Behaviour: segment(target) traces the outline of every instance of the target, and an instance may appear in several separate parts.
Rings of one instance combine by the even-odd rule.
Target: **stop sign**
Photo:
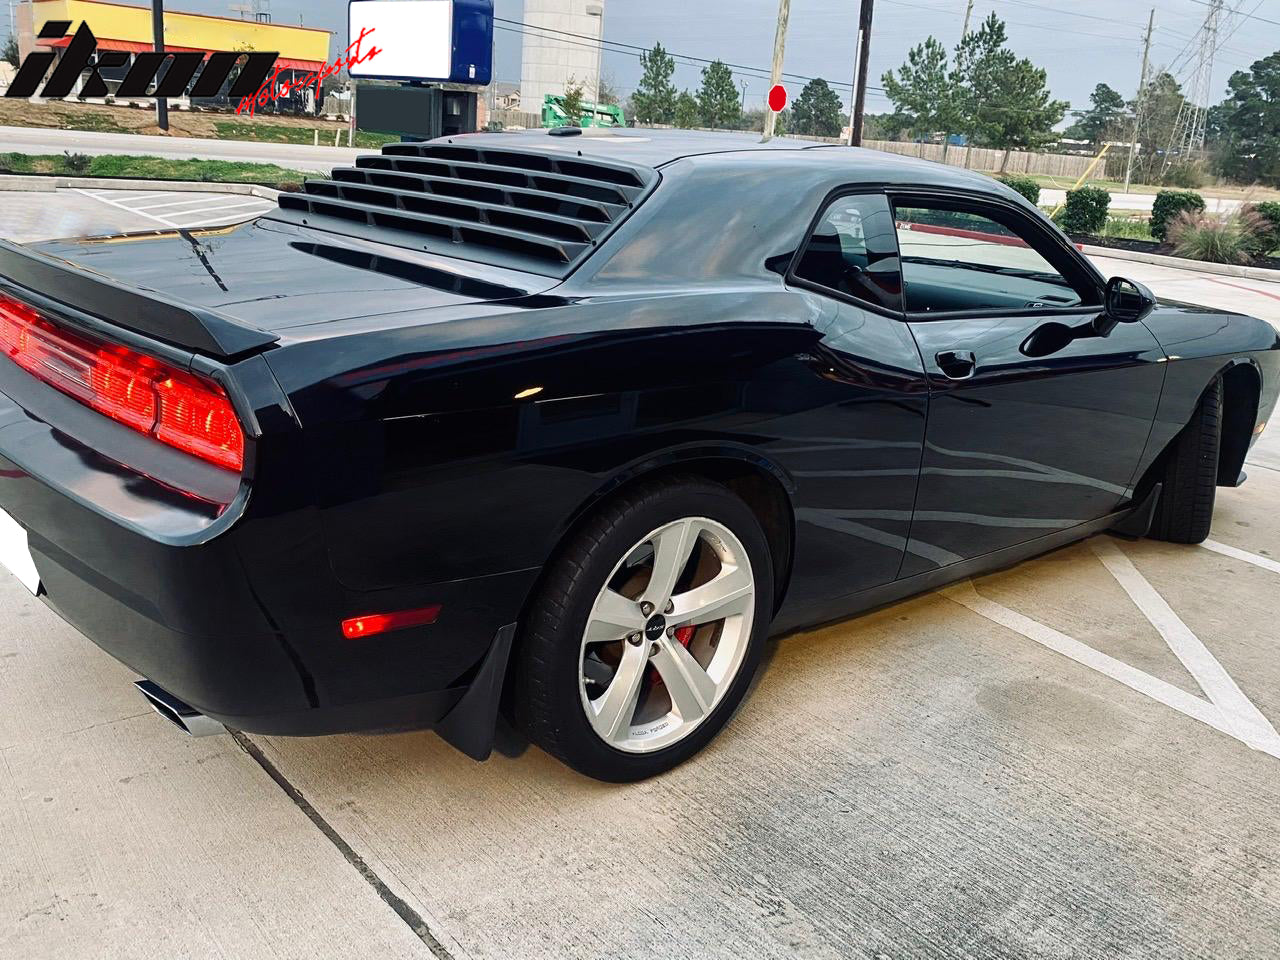
[[[768,103],[769,109],[776,113],[780,112],[786,107],[787,101],[787,92],[784,86],[779,84],[772,87],[768,94]]]

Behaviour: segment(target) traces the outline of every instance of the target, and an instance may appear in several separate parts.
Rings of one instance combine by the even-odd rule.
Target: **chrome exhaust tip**
[[[225,727],[221,723],[205,716],[149,680],[135,681],[135,686],[156,712],[192,737],[203,737],[226,733]]]

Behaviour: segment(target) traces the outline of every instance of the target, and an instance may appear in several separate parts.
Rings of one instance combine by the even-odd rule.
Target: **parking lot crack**
[[[424,918],[389,887],[386,883],[290,781],[253,741],[240,731],[230,731],[232,737],[244,752],[262,768],[290,799],[312,822],[380,897],[427,947],[433,955],[441,960],[455,960],[453,955],[432,932]]]

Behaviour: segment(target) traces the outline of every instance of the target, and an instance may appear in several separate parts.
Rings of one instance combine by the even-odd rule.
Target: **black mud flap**
[[[1129,539],[1139,539],[1145,537],[1149,532],[1154,519],[1154,515],[1162,490],[1162,484],[1156,484],[1144,499],[1139,503],[1122,519],[1110,528],[1108,532]]]
[[[478,761],[487,760],[492,753],[498,712],[502,693],[502,688],[516,628],[516,624],[509,624],[498,630],[487,654],[466,692],[450,712],[435,725],[434,730],[444,740],[468,756]]]

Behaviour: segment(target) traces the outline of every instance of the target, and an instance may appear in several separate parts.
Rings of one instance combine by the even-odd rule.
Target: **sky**
[[[1046,69],[1052,94],[1078,108],[1086,106],[1095,84],[1104,81],[1130,98],[1136,90],[1147,16],[1154,5],[1156,21],[1152,47],[1152,65],[1181,64],[1174,74],[1188,74],[1195,62],[1185,51],[1208,10],[1203,0],[974,0],[973,24],[995,11],[1006,22],[1012,50]],[[765,74],[771,60],[778,0],[602,0],[605,40],[646,47],[660,41],[670,52],[755,67]],[[807,77],[824,76],[848,103],[856,39],[858,0],[793,0],[784,70]],[[902,63],[909,49],[932,34],[951,49],[960,38],[967,0],[876,0],[869,85],[879,86],[882,73]],[[1223,99],[1229,74],[1280,48],[1280,0],[1226,0],[1226,6],[1273,21],[1235,17],[1224,32],[1213,77],[1213,101]],[[337,32],[330,56],[346,46],[346,0],[271,0],[269,7],[275,22],[325,27]],[[498,80],[519,82],[521,35],[499,23],[496,54]],[[603,70],[625,97],[633,90],[641,75],[638,57],[607,51]],[[230,0],[166,0],[170,9],[229,15]],[[678,62],[675,83],[681,88],[697,89],[701,65]],[[747,77],[747,107],[762,105],[769,82],[759,75]],[[495,0],[496,17],[521,21],[523,0]],[[868,112],[883,112],[891,107],[881,92],[870,90]],[[804,84],[787,82],[792,98]]]

